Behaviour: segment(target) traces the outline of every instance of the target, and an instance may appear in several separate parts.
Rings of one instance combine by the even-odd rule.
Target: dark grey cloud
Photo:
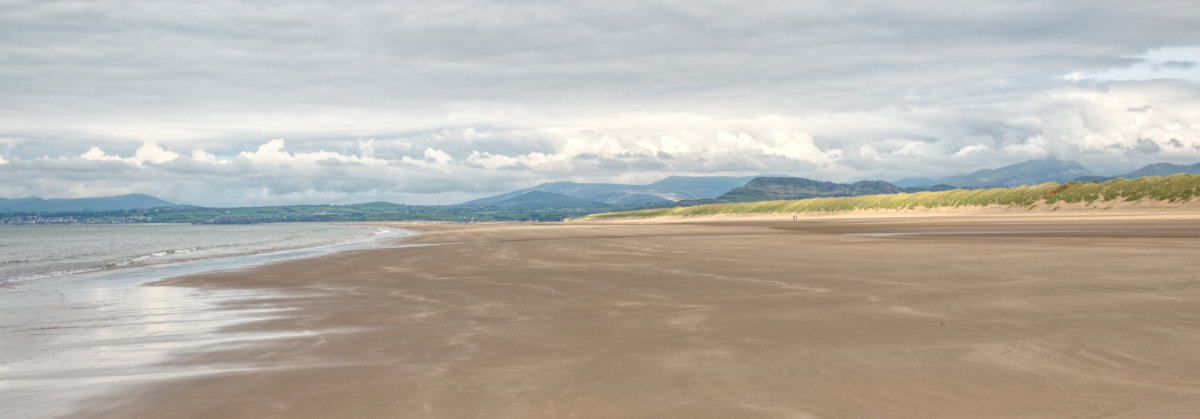
[[[1131,154],[1156,154],[1162,150],[1161,146],[1155,141],[1147,139],[1139,139],[1135,144],[1133,148],[1129,149]]]
[[[1197,63],[1190,61],[1173,61],[1165,61],[1159,64],[1158,65],[1164,68],[1177,69],[1192,69],[1197,67]]]
[[[762,99],[771,106],[790,105],[828,110],[880,106],[880,94],[894,103],[919,103],[963,95],[963,91],[1012,90],[1007,84],[1122,62],[1122,57],[1200,34],[1193,24],[1200,15],[1189,1],[1157,8],[1129,7],[1122,2],[1043,5],[1035,2],[949,5],[939,2],[896,5],[863,3],[766,2],[750,5],[733,2],[608,2],[590,5],[537,2],[356,2],[352,4],[316,2],[14,2],[3,17],[7,75],[6,98],[35,106],[96,108],[122,107],[132,112],[171,112],[156,107],[184,103],[184,111],[260,110],[266,106],[311,110],[325,106],[385,106],[472,101],[574,104],[581,99],[610,107],[629,101],[672,105],[672,99],[760,95],[765,88],[774,91]]]
[[[1198,93],[1194,81],[1098,78],[1089,75],[1148,63],[1174,71],[1191,71],[1197,58],[1145,59],[1147,52],[1200,40],[1200,8],[1193,1],[1129,2],[839,2],[623,1],[588,3],[524,1],[363,2],[215,1],[208,2],[42,1],[0,0],[0,173],[14,181],[0,187],[1,196],[62,196],[104,191],[156,192],[184,201],[217,204],[388,199],[411,195],[482,194],[550,180],[645,181],[671,174],[788,173],[835,179],[943,174],[1049,155],[1078,159],[1102,169],[1132,164],[1120,150],[1137,149],[1141,140],[1175,145],[1135,156],[1146,161],[1198,159]],[[278,137],[294,159],[283,165],[237,158]],[[158,163],[136,160],[147,142],[179,157]],[[80,158],[95,147],[118,161]]]

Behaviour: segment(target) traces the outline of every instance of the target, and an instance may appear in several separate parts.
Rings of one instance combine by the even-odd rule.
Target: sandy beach
[[[137,417],[446,417],[1196,417],[1200,409],[1200,215],[1127,213],[1074,217],[1049,213],[1025,216],[852,217],[628,224],[518,224],[413,226],[420,234],[401,241],[415,246],[352,251],[247,269],[181,277],[154,286],[268,291],[275,297],[234,300],[218,310],[270,309],[274,316],[229,327],[217,333],[278,333],[282,338],[226,342],[174,353],[161,367],[221,372],[151,382],[88,400],[75,415],[118,418]]]

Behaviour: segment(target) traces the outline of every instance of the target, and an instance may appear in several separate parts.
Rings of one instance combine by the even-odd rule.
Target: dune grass
[[[685,207],[665,208],[593,214],[575,220],[592,220],[670,216],[691,216],[804,213],[883,209],[896,210],[915,209],[950,208],[973,206],[1002,206],[1025,208],[1062,203],[1083,203],[1092,204],[1113,201],[1133,202],[1147,200],[1169,202],[1187,202],[1200,196],[1200,176],[1184,174],[1162,177],[1147,177],[1132,179],[1117,179],[1106,182],[1071,182],[1064,184],[1048,183],[1039,185],[1007,188],[968,190],[963,189],[946,191],[795,200],[713,204]]]

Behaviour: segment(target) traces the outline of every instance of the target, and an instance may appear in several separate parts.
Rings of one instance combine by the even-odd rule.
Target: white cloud
[[[367,140],[358,140],[359,156],[365,159],[370,159],[374,157],[374,153],[375,149],[374,146],[376,139],[369,139]]]
[[[253,163],[272,163],[276,164],[289,162],[295,159],[293,155],[283,150],[286,141],[282,139],[273,139],[259,146],[255,152],[242,152],[237,156]]]
[[[91,147],[91,148],[79,156],[87,160],[98,161],[119,161],[122,159],[118,156],[112,156],[108,155],[99,148],[97,147]]]
[[[236,158],[258,165],[309,165],[321,162],[344,162],[371,165],[377,165],[388,164],[385,160],[358,155],[346,154],[324,150],[319,150],[308,152],[299,152],[293,153],[285,150],[285,139],[273,139],[259,146],[254,152],[244,151],[238,154]],[[437,150],[432,150],[433,156],[431,157],[431,150],[426,150],[425,160],[436,161],[441,158],[450,158],[443,153],[439,156]],[[363,153],[360,145],[359,154]],[[409,162],[415,161],[409,158]]]
[[[652,142],[646,139],[640,139],[636,142],[638,146],[646,150],[651,154],[655,154],[659,153],[660,147]]]
[[[175,160],[179,155],[174,152],[166,150],[153,143],[144,143],[143,146],[136,150],[135,154],[132,159],[139,167],[148,162],[158,164],[160,164]]]
[[[873,146],[869,144],[864,144],[859,147],[859,156],[863,158],[868,159],[875,161],[882,160],[879,151]]]
[[[961,148],[953,154],[954,157],[959,158],[967,156],[971,154],[985,151],[989,149],[986,145],[978,143],[970,145]]]
[[[1200,97],[1191,96],[1190,93],[1200,93],[1200,88],[1175,84],[1139,84],[1116,85],[1103,92],[1087,89],[1071,89],[1049,93],[1047,102],[1040,106],[1042,118],[1040,138],[1048,153],[1059,154],[1065,152],[1064,146],[1088,153],[1121,155],[1127,150],[1138,146],[1140,141],[1147,140],[1166,145],[1173,139],[1184,147],[1174,147],[1172,153],[1194,153],[1196,145],[1200,145],[1200,110]],[[1059,144],[1056,148],[1051,142]]]
[[[669,136],[663,136],[661,139],[661,147],[662,151],[671,154],[682,154],[690,152],[691,148],[685,143],[679,140]]]
[[[928,144],[919,141],[906,140],[902,141],[902,146],[892,151],[891,154],[895,156],[910,158],[918,158],[926,156],[930,154],[928,150]]]
[[[715,153],[718,157],[729,158],[761,156],[777,156],[799,162],[811,163],[820,167],[829,167],[841,158],[842,153],[840,149],[823,150],[816,146],[811,135],[800,132],[774,132],[770,134],[772,141],[768,142],[759,140],[744,132],[733,133],[726,131],[719,131],[717,135],[717,141],[709,150]]]
[[[194,149],[191,154],[191,158],[193,161],[212,164],[228,164],[229,162],[225,160],[219,160],[215,154],[206,151],[201,149]]]
[[[543,158],[546,156],[540,153],[532,153],[528,155],[517,157],[493,154],[485,152],[474,151],[467,157],[466,161],[484,168],[494,170],[509,167],[514,167],[520,164],[524,164],[521,157],[529,158],[531,156]]]
[[[426,162],[442,165],[444,165],[454,161],[454,160],[450,155],[443,151],[432,148],[426,148],[423,154]]]
[[[1044,158],[1052,155],[1049,150],[1048,140],[1039,134],[1028,139],[1024,142],[1016,144],[1012,144],[1005,146],[1004,151],[1011,155],[1016,156],[1021,159]]]
[[[824,167],[830,166],[841,158],[842,151],[839,149],[823,150],[816,146],[811,135],[804,133],[786,132],[788,133],[774,133],[775,143],[769,146],[763,147],[763,151],[767,153],[786,157],[794,160],[809,162]]]
[[[108,155],[98,147],[92,147],[87,151],[79,156],[86,160],[99,161],[119,161],[142,168],[146,163],[161,164],[175,160],[179,155],[173,151],[166,150],[154,143],[146,142],[136,150],[133,156],[129,157],[123,158],[118,155]]]

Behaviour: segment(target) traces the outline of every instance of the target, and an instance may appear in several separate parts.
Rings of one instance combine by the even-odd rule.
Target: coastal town
[[[97,217],[93,216],[57,215],[26,214],[4,214],[0,216],[0,225],[23,225],[46,224],[122,224],[143,223],[150,222],[152,217],[144,215],[132,215]]]

